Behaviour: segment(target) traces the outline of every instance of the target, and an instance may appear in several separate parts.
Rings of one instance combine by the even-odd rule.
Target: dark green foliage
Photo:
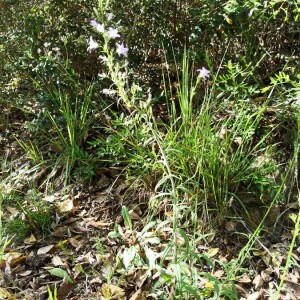
[[[152,86],[154,102],[165,102],[165,98],[159,96],[165,92],[175,103],[178,99],[172,93],[182,76],[179,63],[185,53],[194,62],[186,81],[194,70],[202,66],[208,67],[212,75],[211,97],[217,96],[220,101],[248,101],[264,94],[273,88],[293,99],[296,88],[290,81],[295,82],[299,65],[297,58],[299,47],[299,5],[297,1],[268,1],[198,0],[88,1],[81,1],[5,1],[1,11],[0,32],[0,59],[4,62],[0,67],[0,101],[15,105],[23,110],[33,112],[34,118],[30,126],[32,135],[41,139],[35,142],[34,148],[51,149],[44,158],[47,163],[57,160],[69,182],[72,170],[76,178],[84,177],[89,182],[93,176],[95,161],[138,165],[144,161],[151,165],[157,150],[143,117],[133,120],[126,107],[119,104],[118,96],[111,98],[102,94],[103,89],[113,88],[110,81],[96,78],[98,74],[107,71],[106,66],[98,58],[101,53],[100,49],[87,53],[87,39],[92,35],[100,44],[104,38],[88,24],[94,18],[99,22],[118,29],[122,40],[129,49],[128,65],[129,69],[126,90],[134,80],[143,87],[137,98],[143,100],[147,87]],[[172,87],[164,89],[161,74],[166,71],[170,79],[166,84]],[[283,70],[288,74],[273,79],[269,77]],[[259,175],[253,182],[263,182]],[[113,13],[112,19],[108,20],[108,13]],[[200,107],[198,101],[191,109]],[[162,63],[169,66],[163,71]],[[91,86],[91,80],[94,89],[87,93]],[[110,110],[103,111],[110,104]],[[116,46],[111,42],[110,47]]]
[[[296,1],[278,1],[274,2],[248,1],[209,0],[199,1],[188,0],[146,1],[129,1],[114,1],[112,11],[116,14],[115,18],[123,27],[122,33],[126,36],[126,41],[133,53],[131,58],[139,64],[145,61],[152,63],[160,63],[164,59],[161,50],[166,49],[169,60],[173,60],[174,53],[180,61],[185,44],[190,52],[195,54],[197,64],[204,64],[205,52],[209,52],[216,68],[225,54],[225,60],[231,59],[235,62],[243,63],[245,67],[253,67],[258,63],[260,67],[257,71],[264,81],[270,73],[278,71],[280,67],[286,64],[291,68],[298,64],[297,57],[300,45],[299,30],[299,16],[300,8]]]
[[[24,222],[25,221],[20,218],[19,217],[12,220],[11,220],[4,224],[4,228],[5,232],[8,236],[12,236],[15,241],[18,242],[22,242],[31,232],[30,226]]]
[[[15,191],[7,194],[1,193],[1,205],[5,207],[8,206],[15,210],[15,216],[5,220],[3,225],[4,231],[8,236],[13,236],[14,241],[21,242],[25,238],[31,233],[35,235],[41,234],[46,235],[50,233],[51,229],[51,224],[53,220],[53,216],[47,203],[43,202],[41,198],[41,194],[35,189],[30,189],[26,194]]]
[[[251,68],[258,64],[259,66],[251,80],[268,83],[266,78],[284,66],[293,73],[299,65],[297,58],[299,49],[299,4],[295,1],[280,1],[272,2],[250,1],[207,0],[203,1],[189,0],[158,0],[127,1],[111,1],[106,8],[107,13],[113,12],[112,26],[117,23],[130,51],[130,61],[136,72],[151,80],[148,68],[143,63],[160,65],[164,57],[162,49],[166,50],[169,62],[173,62],[175,53],[176,59],[181,60],[185,44],[189,52],[194,53],[197,64],[204,64],[205,53],[209,52],[214,68],[218,67],[224,55],[226,60],[242,63],[244,67]],[[0,10],[1,47],[0,51],[1,69],[2,98],[10,97],[25,104],[35,96],[37,101],[44,103],[45,96],[41,97],[36,94],[36,88],[32,83],[32,78],[37,83],[47,84],[50,82],[70,92],[79,92],[81,88],[73,90],[75,80],[77,84],[83,79],[94,79],[102,68],[96,52],[87,53],[87,40],[91,33],[89,22],[95,13],[92,8],[97,7],[97,1],[26,1],[4,2],[4,9]],[[157,68],[156,77],[161,72]]]

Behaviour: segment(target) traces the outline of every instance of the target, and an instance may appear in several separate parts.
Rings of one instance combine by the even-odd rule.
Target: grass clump
[[[4,228],[5,232],[7,235],[12,237],[12,239],[18,243],[18,242],[22,242],[25,238],[29,236],[31,232],[31,228],[30,227],[22,218],[19,217],[12,220],[6,222]]]
[[[18,197],[17,201],[14,197],[14,202],[7,202],[11,195],[6,195],[3,202],[4,208],[9,206],[9,210],[5,210],[6,217],[3,223],[3,232],[14,241],[18,243],[21,242],[32,233],[41,233],[45,235],[49,234],[51,230],[52,218],[51,214],[50,209],[47,204],[41,201],[37,193],[33,190],[29,190],[26,195],[18,193]],[[10,212],[12,215],[9,217]]]

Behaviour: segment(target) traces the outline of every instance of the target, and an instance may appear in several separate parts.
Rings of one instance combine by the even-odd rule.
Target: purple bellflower
[[[124,46],[124,43],[119,44],[118,42],[116,45],[117,46],[117,50],[116,50],[119,55],[125,55],[123,56],[128,57],[128,51],[129,49]]]
[[[118,34],[118,30],[111,27],[109,27],[109,30],[107,32],[108,37],[114,39],[121,36]]]
[[[91,20],[90,23],[91,26],[95,28],[98,32],[103,33],[104,31],[104,26],[103,24],[99,24],[96,20]]]
[[[90,52],[94,49],[98,48],[98,43],[94,41],[92,37],[91,36],[88,42],[89,45],[87,49],[88,51],[89,52]]]
[[[200,77],[205,78],[209,78],[210,76],[210,71],[204,67],[201,67],[203,68],[197,70],[199,73]]]

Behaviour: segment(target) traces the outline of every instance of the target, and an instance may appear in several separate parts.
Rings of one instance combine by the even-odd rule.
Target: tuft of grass
[[[31,229],[28,223],[26,223],[24,219],[20,217],[17,217],[13,219],[6,222],[4,226],[4,230],[6,235],[11,237],[16,243],[22,242],[25,238],[29,236],[31,232]]]
[[[81,91],[78,96],[74,99],[60,89],[52,85],[45,86],[45,92],[53,105],[48,105],[50,109],[43,109],[44,124],[40,129],[40,137],[35,137],[35,141],[26,142],[18,139],[18,142],[28,156],[35,164],[47,169],[51,169],[46,180],[47,181],[61,174],[64,179],[64,184],[67,185],[71,180],[71,174],[74,170],[74,176],[85,181],[90,181],[94,174],[93,161],[90,156],[84,149],[84,144],[87,139],[93,117],[91,112],[93,84],[90,84],[85,91]]]
[[[59,155],[56,164],[63,167],[65,175],[65,184],[69,183],[71,178],[71,173],[76,163],[81,161],[81,159],[86,160],[86,155],[81,148],[82,145],[87,138],[91,117],[88,113],[90,108],[91,101],[90,99],[92,91],[92,85],[85,93],[82,99],[76,98],[74,103],[65,95],[59,91],[53,92],[52,97],[58,108],[58,115],[56,116],[47,110],[45,113],[50,122],[51,128],[51,136],[48,140],[49,145],[52,145]],[[62,124],[58,123],[61,118]]]
[[[290,214],[290,219],[294,222],[293,236],[290,245],[288,254],[286,259],[286,263],[283,269],[283,273],[275,295],[272,295],[271,299],[278,299],[280,293],[284,286],[284,283],[287,273],[293,262],[292,257],[294,248],[296,245],[297,238],[298,240],[300,236],[300,213],[296,214]],[[298,109],[297,122],[297,126],[295,130],[296,132],[295,136],[296,136],[294,143],[294,151],[290,167],[290,171],[292,178],[291,182],[295,183],[295,187],[297,195],[297,201],[300,206],[300,192],[298,179],[299,177],[299,167],[298,169],[299,164],[300,142],[300,112]]]
[[[29,234],[33,232],[35,233],[40,232],[44,235],[48,235],[51,230],[52,216],[49,207],[45,203],[40,200],[40,194],[33,190],[29,190],[29,192],[21,197],[20,194],[18,194],[20,198],[15,202],[8,205],[15,207],[18,211],[18,215],[12,219],[7,219],[3,225],[3,229],[6,235],[10,237],[16,242],[20,242],[26,238]]]
[[[21,147],[27,155],[30,160],[32,160],[35,165],[41,165],[45,164],[45,160],[42,152],[36,144],[32,141],[27,142],[20,140],[17,139],[17,141]]]

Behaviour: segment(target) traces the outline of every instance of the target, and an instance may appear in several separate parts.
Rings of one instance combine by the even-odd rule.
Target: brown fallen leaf
[[[125,299],[125,291],[121,288],[115,285],[104,283],[101,288],[102,295],[104,298],[105,299]]]
[[[14,217],[18,215],[19,214],[19,210],[14,207],[6,206],[5,209]]]
[[[76,234],[80,234],[90,231],[90,229],[84,227],[76,224],[76,225],[69,228],[71,232],[75,233]]]
[[[300,297],[300,284],[292,281],[286,278],[284,281],[288,291],[290,291],[288,292],[294,295],[292,296],[297,296],[297,298],[293,298],[293,299],[297,299],[298,300]]]
[[[261,292],[255,292],[251,294],[247,297],[247,300],[256,300],[261,298]]]
[[[256,275],[252,283],[253,283],[255,291],[256,290],[257,290],[261,288],[263,286],[264,282],[261,276],[260,275]]]
[[[52,264],[55,266],[64,266],[66,265],[59,256],[53,256],[52,259]]]
[[[243,288],[241,286],[237,284],[235,284],[235,286],[238,291],[239,296],[241,296],[246,297],[248,294],[248,292]]]
[[[32,270],[28,270],[18,273],[18,276],[25,277],[31,274],[32,272]]]
[[[3,268],[5,266],[6,262],[4,259],[0,259],[0,268]]]
[[[64,280],[62,284],[60,286],[57,291],[57,300],[62,300],[67,299],[69,298],[66,298],[77,285],[77,283],[69,283]]]
[[[273,273],[273,270],[269,268],[265,270],[264,269],[261,273],[261,276],[264,282],[268,282],[272,280],[271,274]]]
[[[83,255],[81,255],[77,257],[77,261],[83,263],[92,264],[97,260],[92,256],[94,255],[90,252],[87,253]]]
[[[54,246],[56,245],[47,245],[49,246],[40,247],[42,248],[38,249],[37,254],[40,255],[47,254],[51,254],[54,250]]]
[[[208,257],[212,257],[216,255],[219,251],[219,248],[210,248],[208,252],[206,253]]]
[[[146,300],[147,296],[147,292],[146,291],[142,291],[141,289],[137,290],[129,299],[130,300]]]
[[[129,213],[131,220],[139,220],[142,218],[134,211],[130,211]]]
[[[286,207],[292,209],[299,209],[300,207],[298,206],[300,206],[299,202],[291,202],[293,203],[289,203],[285,204]]]
[[[172,218],[173,216],[173,211],[167,211],[169,212],[165,212],[165,213],[167,217]]]
[[[134,278],[135,283],[139,289],[140,288],[144,285],[144,283],[148,277],[151,277],[151,272],[150,270],[144,271],[146,270],[140,270],[136,272]]]
[[[292,257],[299,262],[300,262],[300,259],[299,255],[295,254],[297,253],[292,253]]]
[[[235,230],[236,226],[236,223],[231,221],[229,221],[225,223],[225,226],[226,230],[230,232]]]
[[[106,227],[111,225],[112,223],[113,222],[109,222],[93,221],[89,221],[87,224],[87,226],[91,226],[97,228]]]
[[[260,251],[256,250],[258,251],[253,251],[253,255],[256,256],[262,257],[261,258],[264,262],[267,265],[265,266],[269,266],[271,262],[271,260],[272,258],[267,250],[263,251]]]
[[[31,245],[36,243],[37,241],[37,240],[33,234],[31,234],[30,237],[29,237],[25,239],[24,240],[24,244],[28,244]]]
[[[96,196],[94,200],[93,198],[93,202],[96,202],[101,204],[106,202],[106,201],[108,197],[107,193],[100,193],[96,194]]]
[[[23,255],[24,256],[21,256],[11,261],[10,265],[13,267],[13,266],[17,266],[16,265],[21,263],[26,260],[27,256]]]
[[[61,238],[68,236],[68,226],[62,226],[55,228],[55,229],[52,234],[53,236]]]
[[[76,239],[74,238],[70,238],[68,239],[70,243],[74,248],[78,248],[80,246],[80,242]]]
[[[250,277],[246,274],[245,273],[242,277],[237,280],[237,282],[242,283],[250,283],[252,281]]]
[[[214,272],[213,275],[215,278],[220,279],[224,274],[225,273],[224,270],[218,270]]]
[[[23,253],[12,251],[13,252],[9,252],[4,255],[3,255],[2,259],[8,263],[8,264],[12,265],[13,261],[14,261],[19,258],[23,256]]]
[[[102,279],[100,277],[96,277],[94,278],[89,282],[92,284],[97,284],[95,283],[101,284],[102,283]]]
[[[55,195],[47,195],[42,199],[45,201],[50,202],[54,202],[56,198]]]
[[[111,179],[106,176],[107,175],[101,174],[101,176],[97,183],[97,187],[98,186],[102,188],[105,188],[106,187],[111,183]]]
[[[72,199],[68,199],[64,201],[57,204],[57,209],[58,207],[59,212],[63,213],[70,212],[73,208],[74,207]]]
[[[68,217],[68,219],[64,222],[62,223],[65,225],[69,225],[70,224],[78,221],[78,218],[76,217]]]

